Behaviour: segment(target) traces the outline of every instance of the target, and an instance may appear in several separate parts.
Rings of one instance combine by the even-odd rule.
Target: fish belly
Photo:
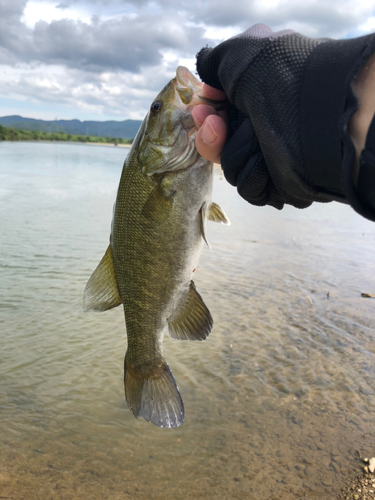
[[[212,325],[212,320],[192,281],[192,277],[198,263],[203,244],[202,231],[202,205],[210,203],[212,186],[212,165],[205,164],[199,167],[167,175],[165,183],[169,188],[163,194],[163,183],[160,179],[152,180],[139,175],[139,167],[136,173],[140,179],[130,179],[127,171],[121,181],[115,211],[111,243],[117,282],[124,308],[128,342],[128,349],[125,359],[125,389],[128,405],[135,415],[150,420],[157,425],[171,427],[181,425],[184,413],[182,400],[175,382],[162,353],[162,342],[165,331],[176,338],[183,338],[184,330],[187,339],[202,340],[199,335],[207,336]],[[197,329],[196,338],[191,338],[190,330]],[[126,179],[130,184],[124,186]]]

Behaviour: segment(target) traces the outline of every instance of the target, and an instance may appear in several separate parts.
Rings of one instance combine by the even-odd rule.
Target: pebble
[[[323,478],[322,480],[322,484],[327,487],[333,486],[332,485],[333,483],[332,479],[328,478]]]
[[[375,500],[374,492],[375,488],[375,475],[369,471],[367,473],[363,473],[355,477],[348,483],[346,487],[342,489],[342,494],[341,498],[348,500]]]
[[[336,473],[340,473],[340,469],[338,465],[339,464],[337,464],[333,461],[332,460],[331,465],[332,467]]]
[[[306,476],[311,476],[309,477],[316,475],[316,471],[315,468],[311,467],[312,466],[307,466],[305,470],[305,472],[304,470]]]

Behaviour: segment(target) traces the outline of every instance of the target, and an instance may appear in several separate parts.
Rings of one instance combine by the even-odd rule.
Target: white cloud
[[[268,24],[275,30],[291,28],[308,36],[317,37],[325,36],[339,38],[365,34],[375,30],[375,8],[373,0],[262,0],[238,0],[234,3],[226,0],[82,0],[0,0],[0,92],[2,107],[0,114],[20,114],[53,118],[57,115],[67,118],[92,119],[111,119],[142,118],[156,94],[174,74],[178,65],[184,65],[195,73],[195,56],[201,47],[208,45],[213,46],[258,22]]]
[[[85,10],[77,8],[76,6],[65,9],[58,8],[58,2],[53,2],[38,0],[29,0],[24,10],[21,20],[28,28],[33,29],[38,21],[43,21],[50,23],[53,21],[58,21],[63,19],[80,20],[89,23],[92,16],[88,14]]]
[[[365,34],[373,32],[375,32],[375,15],[371,16],[367,19],[361,24],[359,24],[358,28],[358,32],[361,34]]]
[[[187,22],[185,26],[190,26],[204,29],[204,38],[210,39],[215,44],[219,43],[237,34],[241,33],[242,30],[239,25],[237,26],[228,26],[224,27],[212,26],[208,26],[203,23]]]

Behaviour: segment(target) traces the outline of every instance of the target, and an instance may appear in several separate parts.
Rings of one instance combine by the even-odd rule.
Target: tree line
[[[89,136],[68,134],[64,132],[58,132],[54,133],[34,131],[29,131],[11,128],[9,127],[4,127],[0,125],[0,141],[64,141],[71,142],[92,143],[115,144],[115,145],[122,144],[132,144],[133,140],[131,139],[126,139],[110,137]]]

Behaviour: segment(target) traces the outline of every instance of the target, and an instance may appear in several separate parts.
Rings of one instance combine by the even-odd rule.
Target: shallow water
[[[82,313],[82,293],[86,282],[108,245],[112,209],[126,149],[99,146],[0,142],[0,498],[18,499],[191,499],[195,498],[248,499],[334,499],[356,463],[356,449],[370,455],[375,453],[373,426],[375,403],[375,332],[373,326],[375,300],[362,298],[360,292],[375,293],[374,225],[340,204],[316,205],[306,210],[258,208],[246,204],[217,172],[215,176],[214,198],[231,218],[231,227],[210,223],[207,234],[214,252],[204,249],[195,282],[214,318],[214,328],[206,343],[186,343],[165,338],[164,351],[184,399],[187,420],[180,429],[160,429],[133,416],[126,407],[123,392],[123,359],[127,344],[122,308],[99,314]]]

